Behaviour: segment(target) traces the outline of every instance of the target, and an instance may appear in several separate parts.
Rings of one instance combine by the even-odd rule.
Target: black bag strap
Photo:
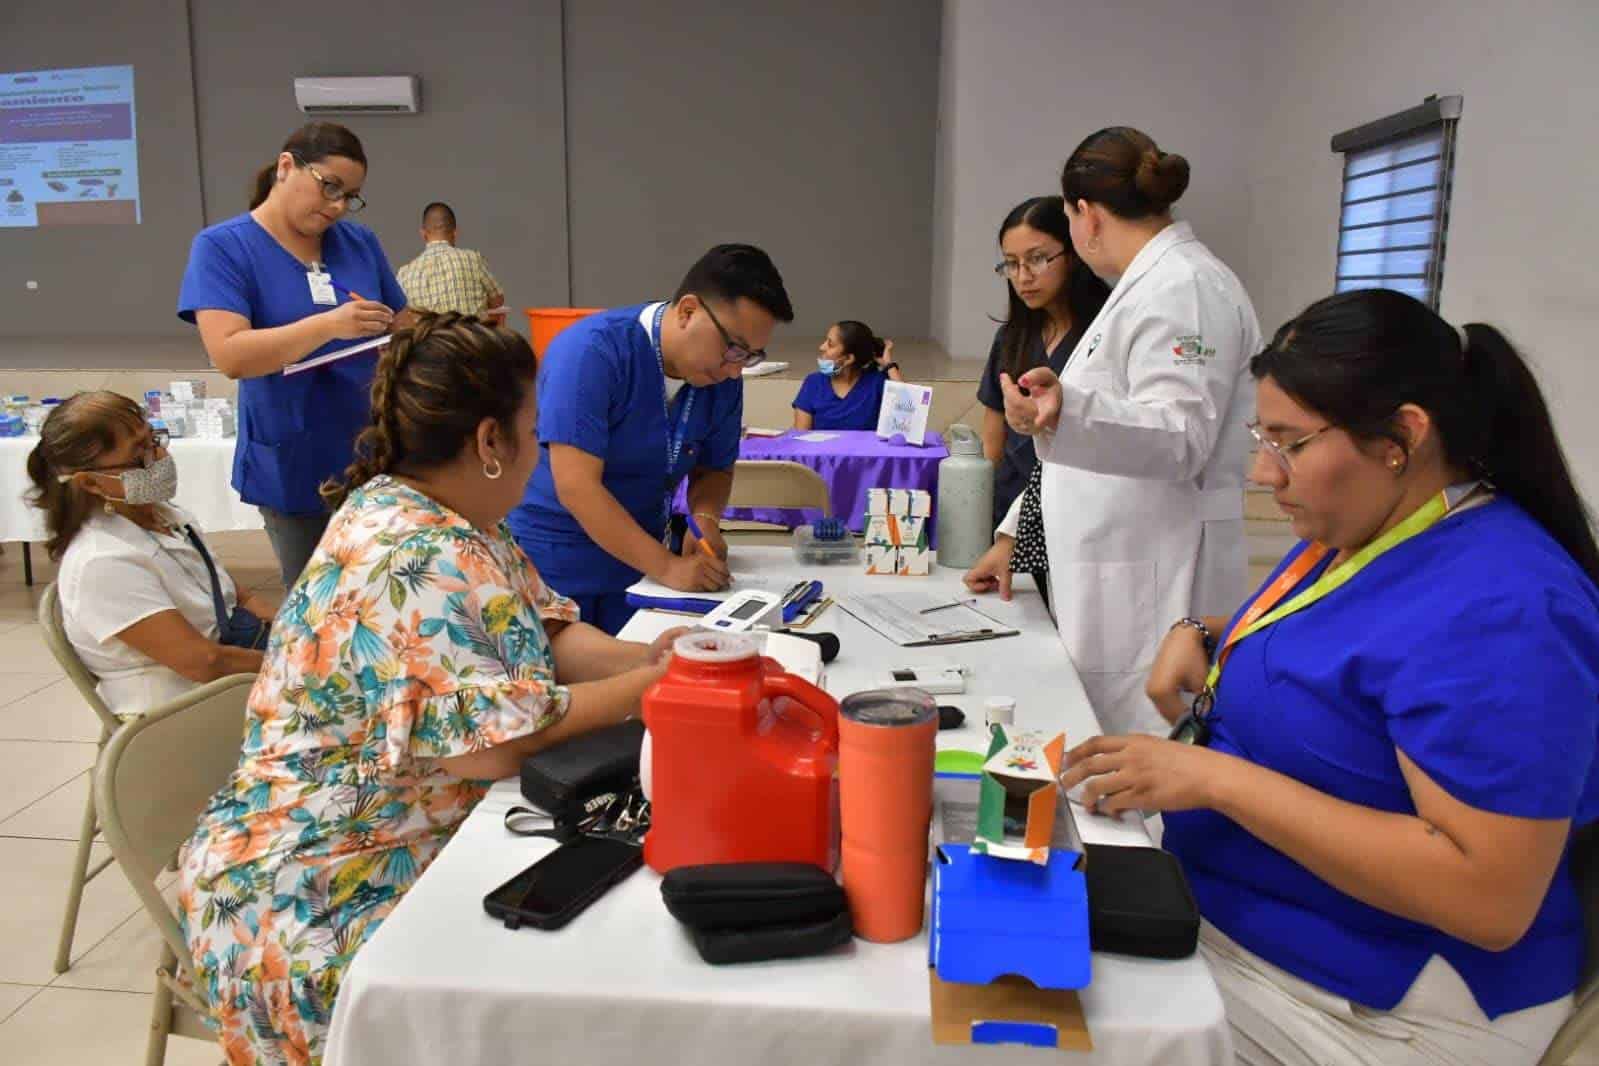
[[[185,524],[184,529],[186,537],[199,554],[209,574],[214,608],[216,614],[219,636],[225,636],[229,631],[229,616],[222,591],[218,570],[209,552],[201,539],[191,525]]]

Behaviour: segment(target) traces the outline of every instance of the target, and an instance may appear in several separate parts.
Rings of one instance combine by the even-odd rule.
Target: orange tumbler
[[[916,688],[862,691],[843,700],[839,715],[839,779],[841,810],[843,883],[856,934],[871,942],[898,942],[914,937],[922,930],[938,713],[934,699]]]

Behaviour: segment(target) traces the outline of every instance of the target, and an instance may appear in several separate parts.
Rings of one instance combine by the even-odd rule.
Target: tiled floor
[[[36,587],[24,587],[19,548],[13,543],[0,558],[0,766],[0,880],[0,1046],[6,1066],[54,1066],[142,1062],[159,940],[129,885],[114,866],[88,885],[80,915],[70,971],[57,977],[51,969],[67,881],[96,752],[97,724],[43,646],[35,616],[39,594],[55,572],[36,549]],[[276,567],[263,534],[213,534],[211,539],[228,568],[252,588],[279,589]],[[171,1066],[214,1065],[221,1056],[213,1045],[174,1036],[165,1061]]]
[[[80,915],[70,971],[57,977],[52,966],[66,887],[96,752],[97,721],[62,675],[40,639],[36,616],[38,596],[55,571],[35,548],[36,586],[24,587],[19,546],[10,543],[0,558],[0,766],[0,885],[0,1061],[9,1066],[75,1066],[143,1061],[159,940],[131,888],[115,865],[89,884]],[[263,534],[218,534],[211,538],[229,569],[253,587],[277,588],[277,570]],[[216,1045],[174,1036],[168,1046],[168,1066],[215,1066],[221,1057]]]

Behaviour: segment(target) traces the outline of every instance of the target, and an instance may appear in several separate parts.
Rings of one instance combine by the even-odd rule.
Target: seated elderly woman
[[[1172,737],[1097,738],[1070,752],[1064,781],[1092,808],[1166,811],[1164,845],[1182,861],[1204,920],[1200,941],[1223,994],[1241,1063],[1535,1063],[1570,1012],[1584,957],[1583,917],[1570,859],[1574,835],[1599,816],[1595,761],[1599,719],[1599,551],[1534,377],[1498,330],[1473,323],[1462,335],[1419,302],[1391,291],[1369,290],[1322,299],[1284,327],[1251,365],[1259,384],[1255,479],[1269,486],[1303,540],[1233,619],[1183,619],[1166,638],[1148,684],[1149,695],[1177,727]],[[1182,692],[1200,693],[1185,713]]]
[[[260,680],[251,694],[241,760],[230,782],[212,800],[181,862],[179,905],[200,993],[209,1003],[230,1063],[319,1062],[344,968],[484,795],[484,780],[512,776],[525,756],[547,745],[637,715],[643,693],[663,672],[673,630],[649,645],[619,641],[579,621],[574,604],[547,588],[504,524],[537,464],[533,354],[520,335],[448,313],[396,333],[379,361],[372,390],[372,417],[344,483],[323,490],[340,507],[279,615]]]
[[[40,441],[28,457],[32,503],[46,512],[49,554],[59,562],[57,584],[66,636],[82,661],[99,680],[99,692],[109,708],[118,715],[145,711],[199,684],[232,674],[258,671],[274,605],[263,596],[246,591],[215,561],[193,516],[171,504],[177,489],[177,469],[166,449],[165,431],[155,431],[133,399],[103,391],[77,394],[55,408],[42,427]]]

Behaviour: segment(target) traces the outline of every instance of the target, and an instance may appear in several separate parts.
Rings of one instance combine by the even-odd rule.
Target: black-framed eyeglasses
[[[1169,734],[1168,739],[1200,747],[1208,746],[1212,735],[1210,715],[1214,702],[1214,695],[1208,685],[1195,699],[1192,705],[1177,721]]]
[[[1055,260],[1065,255],[1067,250],[1063,249],[1053,254],[1046,254],[1041,251],[1031,253],[1019,260],[1007,259],[994,264],[994,272],[999,275],[1014,279],[1024,271],[1035,278]]]
[[[325,200],[335,203],[344,203],[346,211],[353,214],[362,211],[368,203],[358,194],[346,192],[341,182],[325,177],[309,163],[296,156],[294,161],[313,176],[319,183],[322,195]]]
[[[723,358],[724,363],[740,365],[747,369],[761,364],[769,357],[765,349],[754,349],[743,343],[735,340],[723,326],[703,297],[699,297],[699,301],[720,333],[726,346]]]

